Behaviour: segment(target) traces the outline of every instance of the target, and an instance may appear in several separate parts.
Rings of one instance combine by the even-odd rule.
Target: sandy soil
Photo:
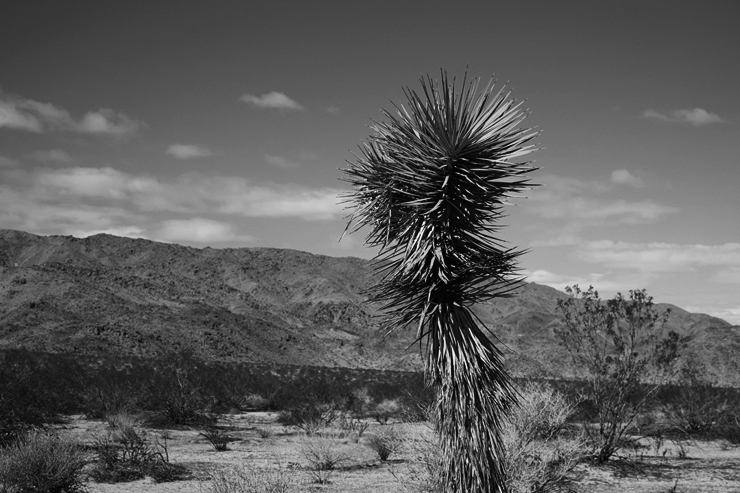
[[[90,493],[116,493],[131,492],[154,493],[208,493],[212,475],[215,471],[237,467],[281,469],[296,482],[296,491],[336,493],[383,493],[407,491],[401,482],[408,470],[411,457],[410,452],[401,450],[386,462],[381,462],[364,441],[381,425],[373,422],[358,443],[350,439],[337,439],[334,445],[350,458],[330,476],[330,484],[315,484],[308,462],[301,449],[305,439],[297,429],[284,427],[275,421],[276,415],[269,413],[246,413],[222,416],[217,425],[230,427],[229,435],[234,438],[227,451],[217,453],[197,429],[166,430],[170,461],[186,466],[192,473],[192,479],[168,483],[156,483],[149,478],[129,483],[107,484],[89,482]],[[667,493],[676,485],[675,492],[740,493],[740,447],[730,447],[718,441],[684,444],[685,457],[681,458],[679,445],[668,441],[656,450],[656,444],[644,439],[645,448],[636,451],[625,461],[618,461],[600,468],[581,465],[578,470],[583,476],[580,483],[584,492],[632,492]],[[100,421],[91,421],[73,415],[62,431],[86,443],[93,443],[95,436],[105,435],[106,424]],[[403,428],[404,433],[421,433],[424,425],[395,425]],[[270,429],[271,436],[262,439],[257,429]],[[161,434],[163,430],[146,430],[149,435]]]

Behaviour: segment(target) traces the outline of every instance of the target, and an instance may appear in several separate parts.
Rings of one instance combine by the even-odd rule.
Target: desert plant
[[[340,415],[335,403],[333,401],[325,402],[320,402],[314,398],[309,398],[303,402],[295,403],[282,411],[278,414],[277,421],[281,424],[289,426],[294,426],[302,430],[309,435],[316,433],[320,428],[328,426],[337,419]]]
[[[585,454],[584,442],[579,435],[571,436],[564,432],[569,418],[574,413],[574,405],[566,400],[564,396],[547,385],[528,383],[522,388],[518,407],[513,409],[509,416],[509,421],[505,429],[507,485],[512,493],[539,493],[576,491],[576,479],[573,475],[573,471]]]
[[[305,435],[300,444],[300,449],[303,456],[309,464],[309,468],[315,483],[321,484],[325,484],[329,482],[329,478],[338,466],[350,460],[350,456],[342,440],[337,437],[330,434],[325,436],[317,435]]]
[[[366,443],[368,447],[375,451],[381,461],[386,461],[393,453],[397,452],[403,443],[403,439],[398,429],[393,426],[388,426],[386,427],[381,427],[372,435],[368,437]]]
[[[715,430],[721,429],[731,420],[733,413],[733,402],[729,390],[716,385],[706,365],[690,358],[683,366],[679,372],[676,384],[665,390],[662,400],[662,410],[667,420],[675,430],[689,435],[708,434]]]
[[[521,391],[520,405],[511,409],[503,434],[505,449],[503,460],[506,486],[511,493],[543,493],[576,491],[577,475],[573,472],[585,452],[584,443],[580,436],[567,430],[567,420],[572,414],[574,407],[564,396],[546,385],[526,384]],[[431,434],[432,424],[425,425],[407,425],[403,446],[411,457],[403,472],[394,471],[394,475],[408,491],[441,493],[446,491],[444,484],[444,458],[437,438]]]
[[[84,484],[85,476],[83,470],[88,461],[81,447],[71,440],[49,432],[34,430],[19,437],[16,442],[0,450],[0,491],[9,493],[20,492],[69,493],[86,491]]]
[[[585,293],[576,286],[565,288],[570,297],[558,301],[558,309],[563,315],[564,324],[555,331],[561,344],[567,349],[572,359],[587,379],[586,396],[595,407],[598,429],[595,433],[590,426],[584,426],[594,450],[593,458],[597,462],[605,462],[616,453],[624,442],[625,432],[651,399],[672,374],[680,351],[687,341],[674,332],[666,330],[665,323],[670,311],[658,312],[645,290],[631,290],[628,299],[619,294],[604,303],[592,286]]]
[[[352,437],[356,443],[362,436],[369,426],[369,423],[365,420],[349,416],[345,413],[342,413],[337,421],[336,425],[338,429],[338,433],[340,437]]]
[[[129,420],[120,420],[116,428],[110,428],[106,435],[96,437],[94,447],[97,459],[96,463],[90,474],[92,478],[99,482],[115,483],[132,481],[148,476],[152,477],[156,482],[163,482],[177,480],[186,475],[188,471],[184,466],[170,463],[166,435],[159,439],[149,440],[145,431],[129,424]]]
[[[228,443],[233,440],[226,430],[220,429],[215,426],[209,426],[200,433],[200,436],[204,437],[213,447],[217,451],[224,451],[228,450]]]
[[[280,469],[256,469],[236,468],[227,470],[219,470],[214,473],[210,483],[205,488],[201,487],[202,493],[288,493],[296,491],[296,482],[293,476]]]
[[[388,121],[374,124],[371,139],[361,147],[362,156],[343,172],[354,189],[347,199],[355,207],[346,229],[355,231],[367,225],[366,245],[380,248],[374,262],[380,278],[372,288],[370,301],[382,304],[386,314],[388,331],[417,326],[417,340],[426,348],[425,367],[428,382],[437,388],[437,425],[446,464],[444,479],[447,491],[471,493],[505,491],[502,434],[505,413],[515,401],[511,380],[503,366],[502,355],[471,309],[474,304],[508,295],[518,284],[515,263],[522,252],[505,246],[495,237],[507,198],[531,187],[524,175],[534,168],[516,160],[536,149],[528,143],[539,132],[518,127],[527,115],[503,89],[495,93],[493,81],[479,93],[479,80],[463,81],[460,91],[443,71],[440,83],[423,77],[421,94],[405,88],[408,106],[398,106],[396,115],[384,111]]]

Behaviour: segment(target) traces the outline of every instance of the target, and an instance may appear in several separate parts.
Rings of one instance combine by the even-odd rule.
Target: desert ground
[[[191,472],[188,479],[173,482],[157,483],[150,478],[137,481],[111,484],[88,482],[90,493],[116,493],[131,492],[154,493],[205,493],[213,491],[212,478],[219,473],[234,469],[263,471],[267,474],[280,474],[291,482],[294,491],[302,492],[353,493],[376,493],[418,491],[414,477],[421,470],[414,450],[407,446],[410,438],[428,436],[429,428],[423,423],[390,423],[383,425],[371,420],[359,440],[356,435],[341,437],[332,429],[320,430],[318,435],[329,435],[332,452],[344,458],[330,474],[326,483],[318,485],[311,461],[306,457],[306,445],[321,439],[308,437],[300,430],[277,423],[277,414],[266,411],[220,415],[217,426],[231,438],[226,451],[218,451],[200,434],[202,430],[185,428],[167,430],[147,428],[143,431],[150,438],[166,436],[169,461],[183,465]],[[740,448],[725,441],[657,441],[646,438],[635,441],[638,446],[625,452],[624,457],[605,466],[579,465],[576,470],[580,492],[642,492],[651,493],[680,492],[733,493],[740,492]],[[59,427],[62,433],[91,446],[98,437],[105,435],[108,426],[104,421],[85,419],[81,416],[72,416]],[[366,445],[368,438],[391,426],[404,438],[404,445],[386,461],[380,461],[376,452]]]

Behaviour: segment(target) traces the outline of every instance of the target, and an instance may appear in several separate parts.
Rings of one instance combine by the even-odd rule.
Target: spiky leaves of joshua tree
[[[506,491],[501,434],[504,414],[516,399],[511,381],[502,364],[502,355],[470,308],[475,304],[508,295],[521,281],[516,275],[516,259],[524,252],[506,247],[495,237],[507,199],[532,186],[524,175],[535,168],[517,159],[536,149],[530,142],[539,132],[518,127],[527,115],[504,88],[495,93],[493,81],[479,92],[479,79],[463,82],[459,93],[444,71],[438,83],[427,77],[421,79],[422,92],[406,88],[407,106],[396,106],[396,115],[383,111],[387,121],[373,124],[374,134],[361,147],[361,156],[343,172],[354,189],[346,198],[354,209],[346,229],[353,231],[368,226],[366,245],[380,247],[375,262],[379,280],[371,290],[371,300],[384,306],[389,330],[417,326],[417,339],[425,349],[427,381],[437,387],[437,425],[446,462],[445,492],[485,492]]]

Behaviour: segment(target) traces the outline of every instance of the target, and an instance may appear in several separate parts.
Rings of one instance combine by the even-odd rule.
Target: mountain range
[[[0,349],[21,348],[37,351],[85,355],[119,355],[153,358],[174,351],[188,351],[207,359],[257,363],[327,366],[418,371],[423,368],[419,345],[414,343],[414,330],[385,333],[376,308],[366,302],[365,290],[374,282],[372,262],[354,257],[328,257],[294,250],[267,248],[197,248],[101,234],[84,238],[65,236],[39,236],[14,230],[0,230]],[[568,295],[544,285],[525,283],[512,296],[475,307],[476,313],[498,338],[511,372],[516,376],[557,377],[572,376],[567,353],[559,346],[552,330],[562,323],[556,302]],[[668,327],[692,338],[689,351],[722,384],[740,386],[740,327],[709,315],[690,313],[675,306],[658,303],[658,310],[671,309]]]

